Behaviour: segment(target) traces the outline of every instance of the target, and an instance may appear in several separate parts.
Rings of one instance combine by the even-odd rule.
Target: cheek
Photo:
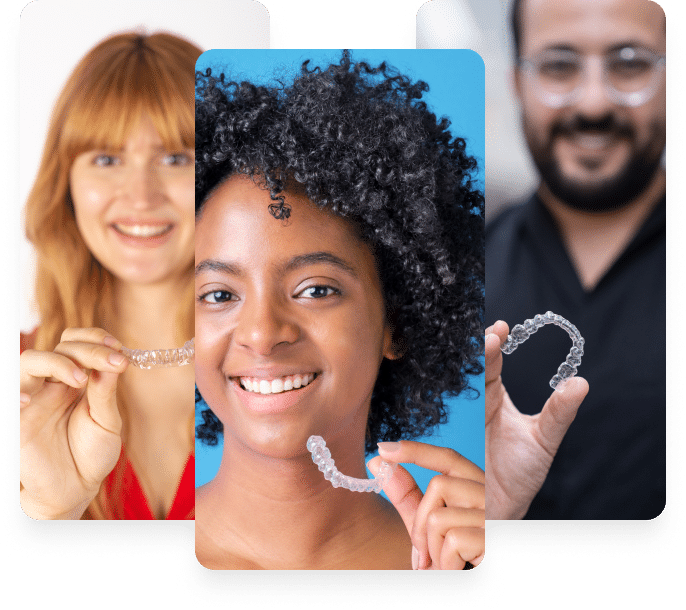
[[[213,410],[221,412],[226,401],[225,388],[225,379],[222,373],[222,367],[228,344],[227,336],[219,330],[213,322],[196,309],[196,319],[195,340],[196,345],[195,368],[196,384],[201,394],[207,403],[213,406]]]
[[[335,359],[344,375],[346,383],[366,393],[372,389],[378,373],[378,369],[383,358],[383,319],[379,312],[370,306],[362,309],[356,309],[339,318],[335,327],[330,329],[326,341],[330,353]]]
[[[174,203],[184,221],[195,224],[195,198],[194,175],[192,174],[169,182],[167,188],[170,198]]]
[[[72,182],[70,189],[77,225],[81,231],[88,230],[95,221],[100,213],[104,211],[108,197],[108,186],[97,181],[83,179]]]

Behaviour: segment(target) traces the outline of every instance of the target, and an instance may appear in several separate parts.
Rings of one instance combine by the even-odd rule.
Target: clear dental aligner
[[[520,344],[524,342],[541,327],[547,324],[554,324],[566,330],[573,342],[573,346],[565,361],[559,366],[557,374],[550,380],[550,387],[557,391],[562,391],[561,383],[575,376],[577,372],[577,368],[581,363],[581,359],[585,342],[576,327],[563,317],[549,311],[544,314],[537,315],[532,319],[528,319],[522,324],[515,325],[507,339],[501,346],[501,351],[506,354],[512,353]]]
[[[122,346],[121,351],[133,365],[139,368],[144,369],[181,366],[191,363],[194,357],[194,339],[190,339],[180,348],[164,350],[148,350],[130,349]]]
[[[313,461],[323,473],[325,478],[330,481],[333,487],[342,487],[352,491],[365,492],[373,492],[380,493],[384,485],[392,476],[397,464],[382,461],[379,471],[374,479],[360,479],[344,475],[339,472],[335,466],[334,462],[323,438],[319,436],[314,435],[309,437],[307,444],[307,448],[312,454]]]

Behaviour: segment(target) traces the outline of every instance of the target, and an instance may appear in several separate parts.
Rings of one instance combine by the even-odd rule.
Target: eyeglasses
[[[553,49],[547,50],[529,59],[520,59],[520,66],[529,76],[536,88],[542,102],[552,108],[560,108],[572,105],[582,97],[587,86],[595,86],[600,75],[607,98],[618,104],[631,107],[640,106],[652,98],[657,90],[665,68],[665,56],[653,52],[645,48],[627,46],[603,55],[583,55],[571,50],[563,49]]]

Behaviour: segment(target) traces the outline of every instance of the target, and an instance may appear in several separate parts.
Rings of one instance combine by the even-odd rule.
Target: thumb
[[[104,429],[117,435],[121,433],[122,422],[116,399],[116,392],[119,373],[91,370],[86,392],[86,398],[91,419]]]
[[[539,433],[539,442],[550,455],[555,455],[567,431],[574,419],[581,404],[589,390],[588,382],[580,377],[573,377],[565,382],[564,391],[553,391],[552,395],[546,402],[541,412],[537,417],[537,425]]]
[[[423,493],[409,472],[399,464],[394,472],[393,476],[384,484],[383,490],[400,515],[409,534],[411,535],[414,521],[417,509],[423,497]],[[377,474],[381,465],[382,459],[379,455],[367,462],[367,466],[374,476]]]

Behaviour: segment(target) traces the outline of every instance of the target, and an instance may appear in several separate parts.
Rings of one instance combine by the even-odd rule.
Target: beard
[[[537,138],[538,130],[532,127],[524,114],[524,128],[525,136],[535,164],[543,181],[556,198],[571,208],[588,212],[604,212],[622,208],[637,198],[647,189],[660,166],[665,144],[665,124],[656,122],[651,125],[649,138],[643,146],[638,146],[635,127],[629,121],[619,121],[612,113],[601,119],[590,121],[580,116],[555,122],[550,128],[548,137],[543,141]],[[586,133],[607,135],[628,140],[631,145],[631,156],[621,169],[612,176],[600,181],[584,182],[564,175],[554,153],[554,144],[557,138]]]

